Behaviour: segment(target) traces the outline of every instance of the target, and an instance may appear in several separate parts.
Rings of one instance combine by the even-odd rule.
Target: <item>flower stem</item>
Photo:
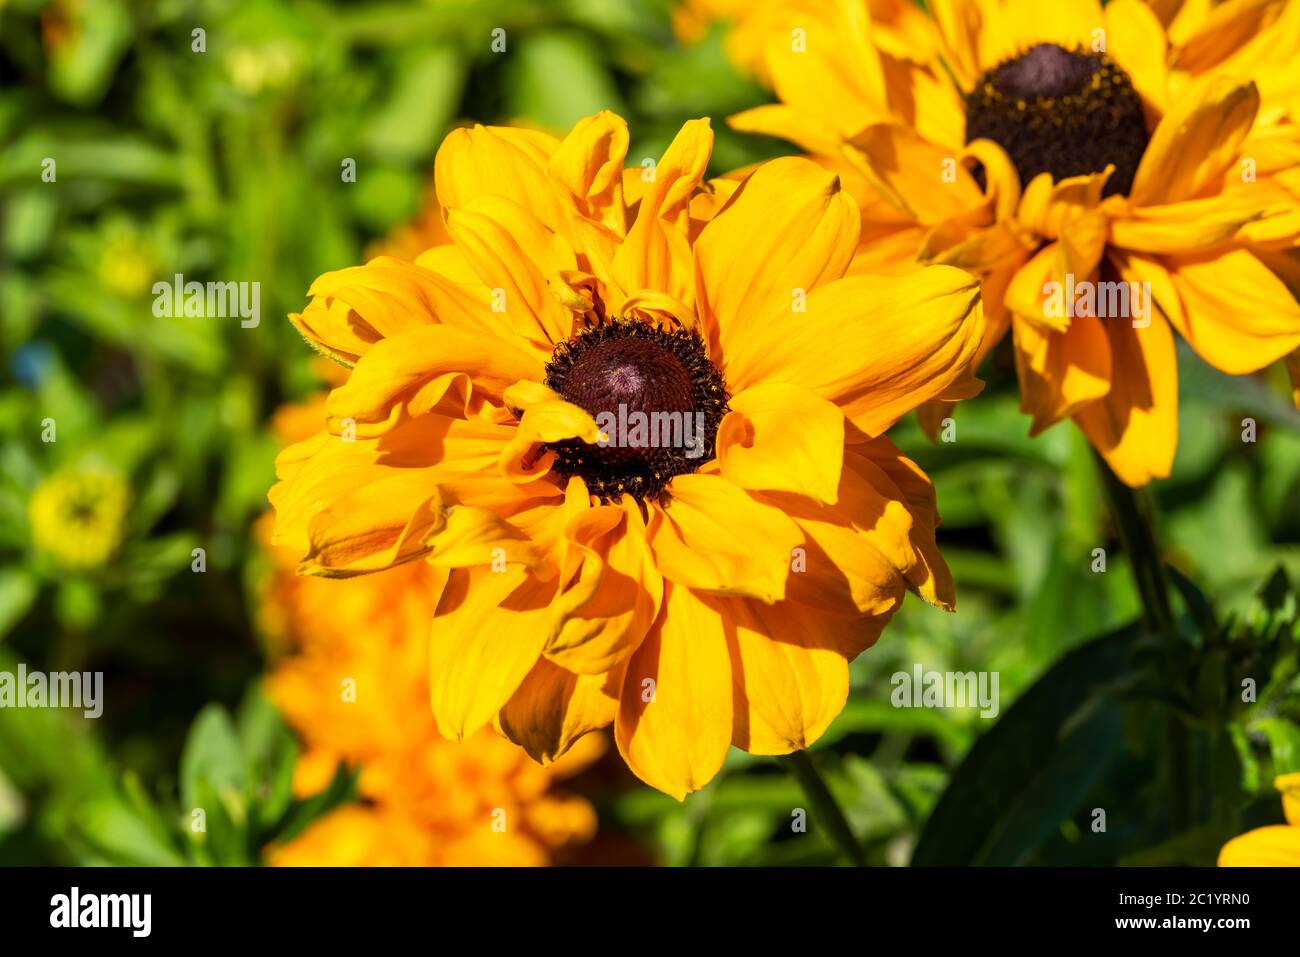
[[[1099,455],[1097,461],[1122,545],[1129,558],[1136,586],[1142,605],[1144,623],[1148,631],[1160,639],[1165,652],[1168,679],[1173,685],[1179,681],[1178,666],[1181,650],[1181,641],[1169,599],[1169,584],[1155,536],[1150,505],[1145,497],[1119,479]],[[1169,764],[1169,806],[1171,833],[1179,834],[1187,830],[1191,823],[1190,800],[1189,745],[1186,726],[1171,708],[1165,715],[1166,752]]]
[[[806,751],[798,750],[786,756],[785,763],[792,776],[798,781],[813,807],[814,814],[826,827],[832,842],[853,866],[868,866],[866,856],[853,833],[843,812]]]

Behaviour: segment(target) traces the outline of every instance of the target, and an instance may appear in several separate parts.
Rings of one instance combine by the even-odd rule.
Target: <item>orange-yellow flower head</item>
[[[839,173],[863,210],[862,243],[850,272],[915,268],[916,263],[947,263],[980,274],[989,319],[978,362],[1010,331],[1025,412],[1035,433],[1071,417],[1120,478],[1134,486],[1169,474],[1177,447],[1176,331],[1206,362],[1229,374],[1249,374],[1286,358],[1300,394],[1300,132],[1294,62],[1300,51],[1300,4],[1283,0],[1232,0],[1220,4],[1079,0],[937,0],[929,5],[928,40],[900,50],[893,29],[867,0],[792,1],[765,26],[764,62],[780,101],[731,118],[736,128],[786,137]],[[949,406],[931,402],[921,417],[931,432]]]
[[[931,483],[882,434],[899,417],[927,400],[967,398],[979,388],[968,369],[982,334],[977,280],[962,270],[938,265],[895,277],[844,276],[858,242],[859,210],[835,177],[806,159],[786,158],[764,165],[741,183],[704,181],[713,137],[707,120],[688,122],[659,161],[626,166],[628,134],[623,120],[604,112],[580,122],[563,141],[532,131],[477,127],[450,133],[437,155],[435,181],[450,240],[407,264],[386,258],[319,278],[296,325],[320,350],[355,368],[325,402],[325,431],[284,451],[274,491],[278,542],[298,549],[305,573],[342,578],[421,560],[436,572],[430,663],[432,712],[443,734],[462,739],[490,722],[541,761],[553,761],[588,731],[614,723],[619,751],[641,779],[679,798],[709,782],[731,746],[777,755],[812,744],[844,705],[850,660],[874,641],[908,589],[939,606],[952,607],[952,581],[933,540],[937,517]]]

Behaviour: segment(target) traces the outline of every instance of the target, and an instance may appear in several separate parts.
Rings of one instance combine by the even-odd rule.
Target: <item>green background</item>
[[[316,801],[293,801],[287,786],[297,745],[257,688],[266,661],[255,621],[255,586],[265,566],[249,528],[265,507],[277,445],[265,422],[279,404],[313,393],[312,354],[285,320],[318,274],[360,262],[367,244],[416,216],[438,142],[456,122],[527,122],[557,131],[602,108],[629,119],[632,157],[657,156],[684,119],[711,115],[717,135],[712,174],[792,151],[787,144],[731,133],[724,117],[771,98],[727,64],[719,28],[692,47],[674,40],[666,0],[444,0],[427,3],[1,1],[0,29],[0,667],[103,670],[113,705],[93,723],[60,712],[0,710],[0,863],[256,863],[267,842],[292,833],[350,792],[347,779]],[[986,394],[956,411],[956,441],[930,444],[909,417],[891,434],[936,480],[944,522],[939,543],[958,580],[960,613],[947,616],[911,598],[878,645],[854,663],[851,701],[812,754],[873,863],[1212,863],[1223,841],[1250,826],[1282,820],[1273,774],[1300,769],[1296,589],[1300,574],[1300,423],[1280,375],[1226,378],[1180,347],[1180,447],[1173,475],[1151,493],[1177,592],[1179,643],[1171,658],[1138,623],[1140,607],[1091,451],[1068,422],[1031,441],[1006,350],[989,359]],[[791,813],[808,802],[779,762],[734,751],[716,781],[682,805],[635,782],[614,759],[575,781],[599,809],[603,837],[577,859],[714,864],[823,864],[839,860],[818,821],[797,834]],[[129,476],[134,495],[127,540],[115,562],[94,574],[61,573],[31,548],[26,500],[45,475],[82,462],[103,462]],[[149,285],[179,272],[192,279],[260,281],[262,323],[158,321],[151,315]],[[1002,712],[892,708],[890,676],[920,663],[928,671],[998,671]],[[1188,738],[1188,820],[1171,819],[1166,724],[1173,719]],[[220,822],[198,837],[185,829],[181,809],[215,793]],[[189,573],[193,547],[207,549],[207,574]],[[43,418],[58,420],[58,443],[40,442]],[[357,160],[356,184],[340,182],[341,158]],[[507,53],[491,53],[491,30],[507,30]],[[1242,678],[1257,680],[1258,702],[1241,702]],[[57,158],[57,182],[41,182],[43,158]],[[1258,441],[1241,441],[1243,418],[1257,420]],[[206,30],[206,53],[191,50],[193,28]],[[1092,570],[1096,547],[1108,553],[1105,573]]]

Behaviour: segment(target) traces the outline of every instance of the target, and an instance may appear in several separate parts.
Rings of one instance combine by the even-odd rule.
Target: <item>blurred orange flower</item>
[[[606,746],[603,736],[591,736],[562,761],[543,768],[513,744],[487,729],[458,745],[439,736],[428,701],[428,630],[436,605],[435,569],[418,561],[362,580],[336,581],[295,576],[291,550],[267,547],[274,567],[262,587],[261,624],[272,638],[295,651],[277,665],[267,682],[268,693],[303,739],[305,749],[295,769],[294,790],[301,797],[321,792],[331,781],[340,763],[359,769],[358,790],[361,802],[335,809],[288,843],[269,850],[268,859],[275,865],[542,865],[557,848],[590,839],[597,827],[594,812],[585,800],[556,790],[557,782],[593,761]],[[316,424],[324,398],[280,410],[274,423],[282,437],[297,437],[305,423]],[[272,526],[268,515],[259,530],[268,542]]]

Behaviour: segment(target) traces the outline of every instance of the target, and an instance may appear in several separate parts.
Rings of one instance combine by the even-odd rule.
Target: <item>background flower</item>
[[[460,746],[441,738],[427,706],[428,656],[426,633],[434,608],[433,572],[418,562],[376,576],[340,582],[294,575],[294,555],[274,549],[273,570],[264,586],[262,612],[269,631],[294,649],[268,677],[267,692],[307,744],[294,769],[294,792],[303,799],[323,793],[346,767],[358,771],[357,802],[341,805],[269,852],[270,863],[286,865],[534,865],[548,863],[556,848],[591,839],[597,822],[588,803],[557,791],[556,782],[598,757],[606,742],[595,736],[562,764],[541,768],[516,747],[487,730]]]
[[[1295,299],[1300,219],[1296,134],[1283,62],[1296,54],[1295,4],[1224,4],[1208,19],[1184,10],[1167,35],[1155,13],[1139,0],[1077,1],[1053,5],[977,0],[939,4],[916,32],[929,40],[900,52],[889,16],[858,0],[816,6],[783,5],[781,15],[766,21],[765,57],[781,105],[759,107],[732,118],[734,127],[785,137],[840,170],[860,200],[864,219],[858,269],[893,268],[919,261],[955,264],[983,275],[990,320],[981,362],[1010,329],[1024,410],[1033,416],[1031,435],[1072,417],[1116,473],[1131,486],[1169,475],[1178,435],[1175,329],[1210,364],[1232,374],[1254,373],[1300,348],[1300,306]],[[1065,289],[1122,284],[1149,291],[1148,307],[1079,300],[1077,313],[1049,307],[1049,284]],[[923,418],[932,435],[951,405],[931,405]]]

